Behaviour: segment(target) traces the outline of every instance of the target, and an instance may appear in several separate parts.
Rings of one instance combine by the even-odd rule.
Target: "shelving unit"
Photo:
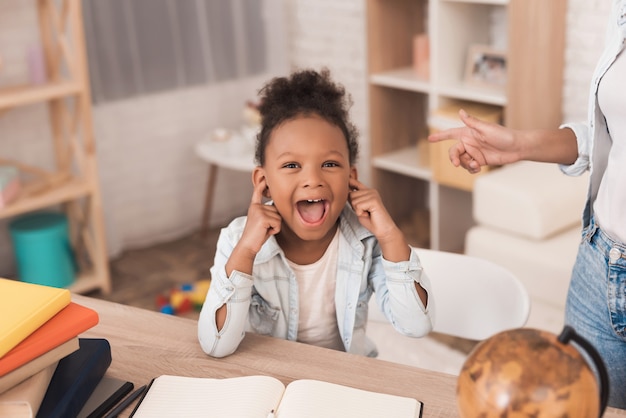
[[[54,146],[56,170],[48,173],[35,169],[43,175],[33,177],[30,184],[25,184],[21,196],[14,202],[0,210],[0,219],[7,218],[52,207],[59,207],[65,211],[69,220],[71,240],[79,268],[77,279],[70,287],[73,292],[82,293],[99,289],[105,294],[111,292],[111,286],[106,249],[101,197],[99,188],[91,110],[91,101],[82,22],[81,0],[38,0],[36,4],[39,20],[39,27],[46,66],[47,82],[40,85],[20,85],[0,89],[0,114],[18,107],[44,103],[48,104],[51,130]]]
[[[436,145],[425,142],[429,129],[429,116],[434,110],[459,100],[501,107],[505,125],[514,128],[542,128],[557,127],[561,121],[562,72],[564,55],[566,0],[368,0],[368,60],[370,115],[370,138],[374,184],[397,223],[402,226],[415,220],[415,213],[427,213],[430,233],[429,243],[430,248],[462,252],[465,233],[473,224],[471,191],[445,186],[438,182],[429,163],[429,150]],[[507,88],[500,90],[469,85],[465,82],[467,55],[471,45],[493,45],[503,43],[507,69]],[[413,37],[422,33],[428,33],[430,54],[429,79],[420,78],[413,66]],[[494,23],[503,24],[505,39],[493,39]],[[413,243],[424,242],[422,236]],[[496,16],[505,21],[494,22]]]

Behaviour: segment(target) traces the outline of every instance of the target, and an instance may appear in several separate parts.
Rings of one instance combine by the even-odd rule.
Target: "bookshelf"
[[[561,122],[562,73],[564,57],[566,0],[367,0],[368,82],[369,86],[370,134],[373,184],[380,192],[392,216],[403,229],[417,220],[428,225],[428,239],[418,237],[411,244],[437,249],[462,252],[465,233],[473,224],[471,190],[444,185],[433,173],[433,164],[450,164],[446,161],[433,160],[435,146],[450,147],[448,143],[428,144],[426,140],[435,111],[459,101],[502,108],[502,123],[512,128],[546,128],[558,126]],[[468,52],[476,45],[488,46],[501,52],[506,60],[506,85],[500,88],[478,86],[467,82]],[[429,47],[428,78],[420,77],[414,67],[414,36],[427,33]]]
[[[3,160],[4,164],[12,164],[37,174],[29,176],[18,199],[0,210],[0,220],[52,207],[60,207],[67,215],[70,226],[70,237],[78,263],[79,269],[76,280],[70,287],[72,292],[83,293],[99,289],[106,295],[111,291],[101,198],[99,185],[91,108],[91,99],[82,20],[81,0],[37,0],[36,5],[47,76],[43,84],[9,86],[0,89],[0,118],[3,113],[19,107],[44,103],[48,106],[50,128],[54,145],[55,171],[48,172],[13,161]]]

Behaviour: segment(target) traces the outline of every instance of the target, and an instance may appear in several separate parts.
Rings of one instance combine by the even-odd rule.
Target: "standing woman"
[[[611,390],[609,400],[609,406],[626,409],[626,76],[626,53],[623,53],[626,41],[626,0],[606,0],[613,2],[608,25],[605,47],[594,73],[590,91],[587,123],[564,124],[559,129],[543,130],[512,130],[499,125],[478,120],[462,110],[458,113],[465,126],[435,133],[428,138],[432,142],[451,139],[457,140],[448,152],[453,165],[463,167],[472,173],[478,173],[483,165],[500,165],[522,160],[557,163],[566,175],[580,175],[590,169],[590,180],[587,200],[583,213],[582,237],[572,275],[566,305],[565,322],[573,327],[599,351],[609,372]]]

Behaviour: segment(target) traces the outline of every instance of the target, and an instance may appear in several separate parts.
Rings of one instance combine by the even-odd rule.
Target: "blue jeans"
[[[626,245],[612,240],[600,229],[592,218],[590,224],[583,230],[582,239],[573,271],[567,299],[565,323],[571,326],[595,347],[603,359],[609,375],[610,387],[609,406],[626,409]]]

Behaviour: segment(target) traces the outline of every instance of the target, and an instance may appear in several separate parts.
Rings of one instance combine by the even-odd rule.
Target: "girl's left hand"
[[[349,201],[361,224],[375,235],[379,241],[384,241],[397,227],[384,205],[380,196],[377,190],[369,188],[355,179],[350,179],[349,186],[351,190],[349,197]]]
[[[351,190],[349,197],[349,201],[359,220],[362,225],[374,234],[380,246],[385,259],[395,262],[409,260],[410,253],[410,249],[402,232],[397,226],[386,209],[377,190],[368,187],[355,179],[350,179],[349,186]]]

